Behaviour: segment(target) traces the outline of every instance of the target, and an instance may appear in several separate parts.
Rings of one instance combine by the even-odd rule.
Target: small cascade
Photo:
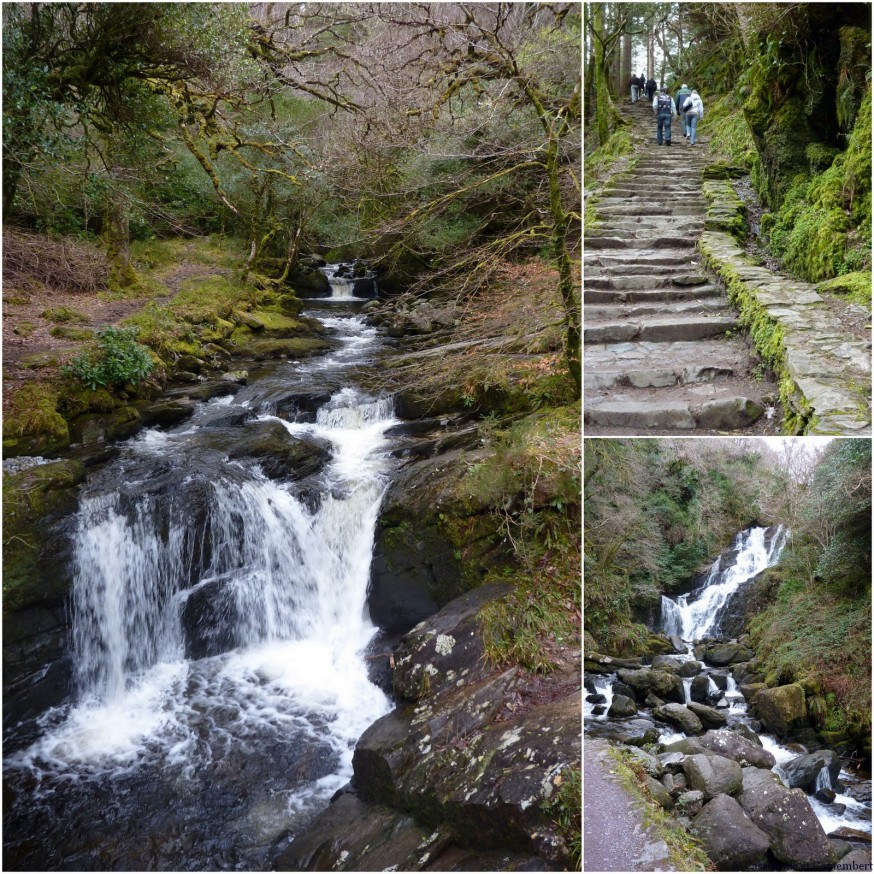
[[[768,538],[769,529],[760,527],[750,528],[738,534],[732,544],[734,559],[724,568],[722,555],[714,563],[703,585],[692,594],[679,596],[676,602],[662,595],[662,627],[666,634],[678,636],[686,640],[697,640],[714,633],[717,615],[740,585],[777,562],[788,534],[781,524]]]
[[[608,712],[612,704],[614,695],[612,681],[608,678],[604,678],[598,677],[594,681],[595,694],[603,695],[605,699],[605,703],[597,704],[586,701],[584,704],[584,716],[600,720],[606,720]],[[596,707],[603,708],[603,712],[596,714],[594,712]]]
[[[333,263],[320,268],[328,280],[332,293],[328,300],[340,302],[360,302],[365,299],[375,297],[377,293],[375,271],[367,271],[362,275],[354,275],[355,268],[353,264],[341,263]],[[357,288],[359,294],[355,294]]]
[[[724,696],[729,703],[729,714],[735,714],[745,713],[747,708],[745,699],[738,689],[737,684],[733,676],[729,675],[727,678],[727,687]]]
[[[691,691],[692,677],[687,679],[683,679],[684,693],[684,703],[687,704],[691,703]]]
[[[827,790],[834,791],[834,787],[832,784],[829,768],[824,765],[817,776],[815,786],[815,793],[822,789]]]

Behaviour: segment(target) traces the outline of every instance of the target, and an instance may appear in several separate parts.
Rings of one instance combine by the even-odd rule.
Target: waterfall
[[[365,277],[348,275],[351,266],[347,264],[336,263],[327,265],[321,268],[328,280],[332,293],[329,300],[336,301],[354,301],[361,302],[364,298],[355,296],[354,292],[357,278],[367,278],[374,282],[374,292],[375,290],[374,273],[368,272]],[[347,274],[342,276],[337,275],[342,271]]]
[[[78,702],[15,763],[65,773],[137,767],[148,761],[208,775],[208,768],[256,744],[290,745],[297,755],[303,736],[316,748],[322,779],[311,780],[303,792],[322,798],[349,780],[353,745],[365,728],[389,709],[387,697],[369,681],[362,651],[376,631],[368,616],[366,602],[375,524],[386,485],[383,432],[394,423],[391,400],[371,400],[346,387],[318,411],[314,424],[296,424],[279,420],[292,435],[326,440],[333,449],[316,498],[264,477],[259,470],[226,463],[206,479],[180,474],[172,495],[140,495],[135,482],[82,500],[76,539],[73,626]],[[156,463],[181,462],[182,440],[192,441],[190,432],[177,438],[147,436],[131,443],[131,453]],[[228,638],[206,656],[190,655],[191,637],[206,623]],[[205,623],[194,608],[207,611]]]
[[[788,535],[782,525],[777,527],[771,538],[766,537],[770,529],[756,527],[740,532],[733,541],[732,548],[737,553],[733,561],[724,568],[721,555],[713,564],[703,585],[690,595],[679,596],[676,602],[662,595],[662,626],[666,634],[676,635],[686,640],[700,639],[714,632],[714,626],[717,615],[740,585],[777,562]]]

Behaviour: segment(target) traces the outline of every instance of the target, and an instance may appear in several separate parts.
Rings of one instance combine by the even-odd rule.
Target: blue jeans
[[[661,146],[663,139],[663,130],[664,132],[664,138],[667,143],[671,143],[671,129],[672,117],[670,113],[659,113],[657,117],[657,141]]]
[[[686,113],[685,117],[686,123],[689,132],[691,145],[696,143],[696,130],[698,118],[697,114]]]
[[[635,85],[631,85],[631,96],[632,102],[636,102],[638,98],[638,94],[639,86]]]

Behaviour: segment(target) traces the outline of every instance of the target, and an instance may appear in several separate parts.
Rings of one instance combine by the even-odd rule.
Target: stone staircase
[[[679,119],[674,119],[672,146],[657,146],[655,118],[648,103],[623,106],[634,122],[632,136],[639,158],[635,168],[608,183],[593,206],[597,226],[586,233],[584,252],[584,419],[586,435],[768,433],[776,431],[774,416],[775,386],[763,377],[754,351],[740,336],[731,336],[737,321],[725,295],[703,267],[696,245],[705,223],[706,204],[701,191],[701,170],[709,162],[706,145],[690,146],[683,136]]]

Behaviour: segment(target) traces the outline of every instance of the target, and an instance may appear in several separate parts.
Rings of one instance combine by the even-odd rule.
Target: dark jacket
[[[650,97],[655,93],[657,86],[657,82],[651,77],[646,83],[645,87],[647,92]]]
[[[691,89],[687,88],[680,88],[675,95],[675,103],[678,113],[682,112],[683,103],[691,93]]]
[[[640,82],[640,81],[637,75],[633,75],[630,80],[630,86],[638,86],[639,88]]]

